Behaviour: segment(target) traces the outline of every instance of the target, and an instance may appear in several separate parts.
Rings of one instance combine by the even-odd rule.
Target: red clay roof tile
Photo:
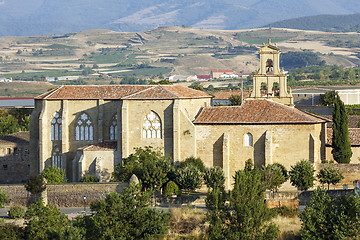
[[[116,86],[110,85],[97,86],[93,85],[89,86],[85,85],[68,85],[66,86],[62,86],[54,90],[50,91],[35,98],[36,99],[56,100],[65,99],[83,100],[92,99],[106,99],[110,100],[129,99],[167,99],[190,98],[210,98],[211,96],[203,92],[177,85],[159,85],[155,86],[147,85],[120,85]]]
[[[349,134],[350,144],[353,146],[360,146],[360,128],[349,128]],[[331,128],[327,128],[327,143],[328,145],[332,145],[333,129]]]
[[[296,108],[287,106],[270,100],[252,100],[248,99],[240,106],[229,106],[209,107],[203,108],[200,113],[194,121],[194,124],[278,124],[301,123],[322,123],[327,121],[324,119],[308,114],[297,109]]]

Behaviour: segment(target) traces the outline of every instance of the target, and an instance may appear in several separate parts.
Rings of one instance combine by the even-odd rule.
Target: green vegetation
[[[223,169],[220,167],[216,166],[214,167],[206,168],[204,174],[204,181],[207,187],[210,189],[220,188],[220,189],[224,188],[225,181],[225,177]]]
[[[335,239],[357,239],[360,233],[360,226],[358,217],[360,213],[360,199],[358,195],[342,195],[339,197],[333,199],[328,195],[324,189],[318,188],[313,192],[311,200],[307,205],[304,211],[300,215],[302,223],[302,227],[300,231],[300,235],[301,239],[312,239],[316,240]]]
[[[25,217],[25,213],[26,211],[23,207],[19,206],[14,206],[10,207],[10,208],[8,212],[8,216],[13,219],[15,219],[24,218]]]
[[[282,53],[280,56],[280,66],[286,69],[301,68],[310,66],[323,65],[325,64],[325,61],[321,60],[319,56],[320,54],[307,50],[303,50],[305,51],[299,51],[295,52],[291,51],[291,52]]]
[[[169,181],[166,185],[164,191],[164,197],[167,197],[178,194],[179,193],[179,189],[178,185],[174,182],[173,181]]]
[[[131,184],[130,186],[124,189],[123,194],[111,193],[103,200],[92,205],[91,206],[91,210],[97,212],[90,216],[86,216],[79,220],[78,222],[81,227],[86,230],[85,239],[155,239],[164,234],[169,227],[169,223],[170,213],[161,211],[149,207],[152,195],[152,192],[141,192],[141,186]]]
[[[322,94],[320,101],[320,105],[325,106],[332,106],[333,108],[335,101],[336,97],[338,96],[337,92],[333,91],[328,91],[330,92],[326,92],[323,96]]]
[[[99,178],[94,174],[86,174],[85,176],[81,178],[80,182],[85,182],[83,183],[88,182],[86,183],[91,182],[99,182]]]
[[[264,181],[266,189],[274,191],[277,191],[280,186],[285,182],[286,182],[288,178],[288,174],[286,168],[282,165],[278,163],[273,163],[275,164],[270,164],[266,166],[263,166],[262,171],[261,169],[262,177],[262,181]]]
[[[248,165],[248,169],[240,170],[235,173],[234,179],[235,181],[233,189],[228,195],[222,190],[217,188],[209,190],[206,201],[207,211],[207,219],[210,225],[207,232],[209,239],[277,239],[279,232],[277,226],[268,222],[272,217],[271,212],[266,206],[264,199],[264,185],[261,181],[261,176],[256,169],[250,169]]]
[[[237,106],[241,105],[242,101],[241,96],[239,95],[232,95],[229,97],[230,105],[233,106]]]
[[[172,172],[173,174],[173,179],[176,184],[182,189],[188,191],[193,191],[201,187],[203,180],[203,178],[200,169],[193,165],[185,165],[187,166],[178,167]]]
[[[320,183],[329,185],[328,186],[328,191],[329,189],[330,184],[334,185],[338,183],[344,178],[340,171],[331,166],[328,166],[328,167],[321,169],[319,173],[317,174],[317,178],[318,178]]]
[[[49,166],[44,169],[40,175],[42,177],[47,180],[47,183],[63,183],[67,182],[67,180],[65,176],[65,170],[55,166]]]
[[[27,181],[25,185],[25,189],[29,192],[36,195],[42,193],[46,188],[46,183],[44,179],[41,175],[36,175],[38,176],[30,176],[29,180]]]
[[[302,190],[307,190],[314,185],[315,178],[314,175],[315,170],[312,164],[307,160],[302,160],[298,162],[293,166],[291,166],[291,168],[289,172],[290,180],[291,184],[296,187]]]
[[[0,208],[4,208],[4,206],[7,202],[8,204],[9,198],[9,196],[4,190],[0,189]]]
[[[153,147],[148,146],[144,148],[136,148],[134,153],[128,157],[122,159],[122,164],[116,165],[112,178],[113,181],[128,181],[133,174],[135,174],[141,182],[144,189],[160,189],[168,180],[167,176],[170,170],[171,166],[171,161],[169,157],[165,156],[158,150],[153,150]]]
[[[351,146],[349,137],[348,124],[348,116],[344,104],[338,95],[335,98],[333,112],[333,124],[332,153],[334,160],[339,163],[349,163],[352,155]]]

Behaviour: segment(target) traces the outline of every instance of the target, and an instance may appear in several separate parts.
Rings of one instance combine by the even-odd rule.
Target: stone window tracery
[[[143,123],[143,138],[160,138],[162,137],[161,128],[161,122],[160,118],[155,112],[151,111],[150,113],[145,116]]]
[[[247,146],[253,146],[253,137],[251,133],[247,133],[246,135],[245,133],[244,140],[244,145]]]
[[[118,127],[117,126],[117,118],[118,120],[117,114],[114,114],[114,115],[110,123],[109,134],[110,132],[110,140],[118,140],[117,131]]]
[[[57,141],[62,140],[62,121],[61,116],[59,112],[56,112],[51,120],[51,141]]]
[[[57,147],[55,147],[52,153],[52,166],[59,167],[57,168],[62,168],[62,157],[60,149]]]
[[[76,121],[75,134],[75,139],[76,141],[93,140],[93,127],[92,122],[90,118],[86,113],[82,113],[77,119]]]

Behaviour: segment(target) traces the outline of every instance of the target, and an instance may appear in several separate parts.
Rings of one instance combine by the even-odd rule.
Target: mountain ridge
[[[0,10],[2,14],[0,18],[0,36],[29,36],[55,34],[61,34],[95,28],[103,28],[116,31],[134,32],[147,30],[166,25],[184,25],[202,29],[219,29],[223,30],[246,29],[263,26],[269,23],[291,18],[324,14],[352,14],[360,12],[360,3],[356,0],[320,0],[316,1],[306,0],[299,2],[295,0],[285,0],[280,3],[276,0],[261,1],[255,0],[246,0],[241,2],[234,0],[211,0],[207,1],[177,0],[139,0],[135,2],[120,0],[67,0],[57,1],[35,0],[0,0]]]

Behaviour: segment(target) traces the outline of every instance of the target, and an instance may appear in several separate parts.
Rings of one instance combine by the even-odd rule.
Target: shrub
[[[205,167],[203,162],[200,158],[190,157],[188,158],[186,158],[185,161],[180,163],[179,166],[181,168],[185,168],[187,166],[191,165],[195,167],[201,172],[205,172]]]
[[[164,194],[165,197],[171,196],[177,194],[178,194],[179,190],[179,189],[178,185],[174,182],[173,181],[169,181],[166,185],[165,187]]]
[[[203,178],[199,169],[193,165],[189,165],[183,168],[177,168],[175,171],[175,182],[178,184],[181,189],[190,190],[194,190],[201,187],[203,179]]]
[[[81,182],[99,182],[99,178],[94,174],[87,174],[89,175],[85,175],[80,181]]]
[[[40,175],[36,176],[31,176],[25,185],[26,190],[33,194],[38,194],[42,192],[46,189],[46,182],[42,176]]]
[[[299,210],[298,208],[294,209],[288,207],[284,205],[285,206],[282,206],[278,208],[274,208],[272,209],[273,213],[276,213],[274,214],[282,216],[287,217],[294,217],[299,215]]]
[[[204,173],[204,179],[205,183],[208,188],[213,188],[213,189],[217,187],[224,188],[225,178],[224,174],[223,169],[217,166],[216,167],[206,168],[206,169]]]
[[[4,204],[8,203],[9,199],[9,197],[7,193],[1,189],[0,190],[0,208],[3,208],[4,206]]]
[[[11,206],[9,210],[8,215],[10,218],[15,219],[24,218],[26,210],[20,206]]]
[[[314,178],[314,173],[315,171],[313,166],[309,161],[305,160],[301,160],[301,161],[296,163],[295,166],[291,166],[291,170],[289,172],[290,177],[290,181],[292,185],[297,187],[302,190],[306,190],[313,186],[314,184],[315,176]]]
[[[41,174],[40,175],[47,180],[47,183],[64,183],[67,181],[65,175],[65,170],[54,166],[50,166],[46,168],[45,168]]]

